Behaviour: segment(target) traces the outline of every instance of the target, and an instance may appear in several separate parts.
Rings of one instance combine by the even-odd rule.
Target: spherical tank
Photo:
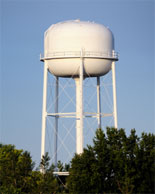
[[[75,77],[79,75],[79,66],[81,62],[81,58],[83,59],[84,71],[84,77],[91,76],[100,76],[104,75],[110,71],[112,62],[114,60],[118,60],[117,55],[114,50],[114,38],[112,32],[108,28],[101,24],[97,24],[93,22],[89,22],[77,20],[68,21],[59,23],[53,25],[45,32],[44,37],[44,60],[47,63],[49,71],[56,76],[65,77]]]

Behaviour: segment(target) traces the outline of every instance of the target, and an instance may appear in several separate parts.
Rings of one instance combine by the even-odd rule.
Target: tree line
[[[16,149],[14,145],[6,145],[0,144],[0,193],[3,194],[45,194],[68,193],[72,194],[93,193],[97,194],[100,193],[120,193],[125,194],[140,193],[138,194],[147,193],[154,193],[155,167],[155,135],[148,133],[142,133],[140,137],[136,136],[136,131],[133,129],[127,137],[124,129],[107,128],[105,133],[102,129],[97,129],[93,141],[93,145],[87,145],[82,154],[75,154],[70,163],[64,165],[59,161],[57,166],[59,171],[69,171],[69,176],[64,177],[52,175],[55,167],[56,166],[50,163],[50,158],[47,152],[43,157],[38,167],[34,169],[35,165],[29,152]],[[40,171],[41,168],[42,174]]]

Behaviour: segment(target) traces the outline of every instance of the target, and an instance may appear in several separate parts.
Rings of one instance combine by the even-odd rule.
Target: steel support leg
[[[115,68],[115,63],[113,60],[112,65],[112,76],[113,90],[113,109],[114,123],[114,127],[117,128],[118,128],[117,119],[117,106],[116,91],[116,83]]]
[[[101,104],[100,91],[100,77],[97,77],[97,112],[98,118],[97,116],[98,122],[98,128],[101,128]]]
[[[48,68],[46,62],[45,60],[44,67],[44,74],[43,89],[43,102],[42,117],[42,129],[41,144],[41,160],[43,155],[44,157],[45,153],[45,146],[46,130],[46,120],[47,114],[46,110],[47,98],[47,84]]]
[[[79,72],[79,78],[75,78],[76,88],[76,152],[77,154],[81,154],[83,151],[83,58],[81,58],[81,60]]]
[[[55,129],[54,134],[54,162],[56,169],[57,167],[57,146],[58,132],[58,116],[55,116],[55,127],[54,131]],[[55,113],[58,113],[58,101],[59,87],[59,78],[57,77],[55,77]]]

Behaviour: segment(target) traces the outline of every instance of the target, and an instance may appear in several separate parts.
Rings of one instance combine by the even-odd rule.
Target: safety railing
[[[59,52],[61,51],[54,51],[56,52],[45,53],[45,55],[40,54],[40,60],[42,61],[50,59],[59,58],[78,58],[82,57],[87,58],[103,58],[107,59],[118,60],[119,55],[118,54],[118,53],[114,51],[110,52],[103,52],[87,51],[65,51]]]

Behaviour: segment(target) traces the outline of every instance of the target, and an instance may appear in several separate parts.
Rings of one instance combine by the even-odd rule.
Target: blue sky
[[[39,56],[43,51],[44,33],[50,25],[62,21],[74,19],[87,20],[97,22],[109,27],[113,33],[115,38],[115,49],[120,55],[119,60],[116,64],[117,98],[118,114],[118,122],[119,128],[125,128],[128,134],[131,128],[135,128],[140,135],[142,131],[154,133],[155,128],[154,117],[155,119],[154,111],[155,107],[154,102],[154,68],[155,62],[154,55],[155,51],[154,47],[155,41],[154,34],[155,24],[155,0],[61,0],[0,0],[0,14],[1,22],[0,31],[1,35],[0,58],[0,89],[1,93],[0,100],[0,114],[1,118],[0,125],[0,141],[7,144],[14,144],[17,148],[30,151],[35,161],[39,161],[40,155],[41,125],[42,103],[43,71],[43,63],[39,61]]]

